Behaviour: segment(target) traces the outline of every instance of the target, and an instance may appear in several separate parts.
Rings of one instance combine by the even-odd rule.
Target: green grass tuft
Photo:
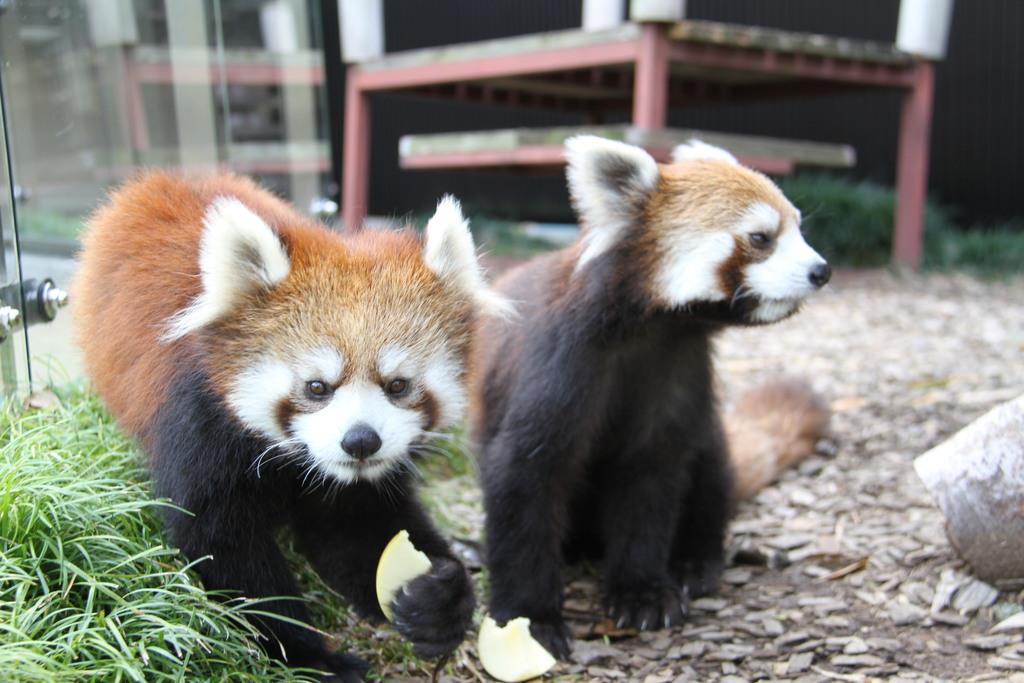
[[[255,633],[242,616],[260,605],[239,601],[218,602],[208,597],[177,551],[163,542],[157,503],[151,499],[131,443],[119,433],[94,397],[73,391],[53,410],[25,413],[8,403],[0,416],[0,670],[4,681],[286,681],[313,680],[267,658],[256,644]]]

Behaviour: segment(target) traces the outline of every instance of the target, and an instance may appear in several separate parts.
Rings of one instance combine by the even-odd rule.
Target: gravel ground
[[[820,451],[742,507],[731,528],[730,551],[734,557],[719,595],[694,602],[689,622],[680,629],[639,634],[619,631],[596,619],[598,588],[593,576],[580,576],[571,583],[566,608],[578,640],[574,663],[560,664],[551,675],[557,680],[671,682],[678,681],[825,680],[1024,680],[1024,632],[991,632],[992,625],[1024,608],[1024,592],[1000,592],[974,579],[946,541],[942,517],[912,470],[912,460],[993,406],[1024,392],[1024,279],[988,283],[962,276],[897,276],[879,271],[842,274],[797,317],[769,328],[730,330],[719,339],[718,366],[726,398],[766,377],[782,372],[806,376],[832,403],[834,439],[820,444]],[[469,477],[433,484],[433,503],[457,535],[477,539],[482,519],[478,495]],[[444,680],[483,680],[471,641],[462,648]]]

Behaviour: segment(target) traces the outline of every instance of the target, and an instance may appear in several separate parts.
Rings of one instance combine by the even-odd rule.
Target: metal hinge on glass
[[[21,322],[21,318],[20,311],[16,308],[4,305],[0,307],[0,342],[4,341],[10,332],[20,326]]]
[[[21,283],[21,297],[18,296],[18,285],[14,284],[4,287],[0,296],[2,307],[0,307],[0,340],[6,337],[9,332],[23,324],[29,326],[39,323],[46,323],[54,320],[59,310],[68,304],[68,293],[55,285],[51,278],[40,279],[31,279]],[[18,308],[24,301],[24,316]]]

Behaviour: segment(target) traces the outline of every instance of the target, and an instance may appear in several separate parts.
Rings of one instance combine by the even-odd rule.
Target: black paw
[[[398,593],[392,603],[392,623],[403,636],[413,643],[413,651],[417,656],[432,658],[449,654],[459,646],[471,621],[475,600],[471,581],[467,572],[458,561],[448,558],[431,558],[433,566],[430,572],[413,580]]]
[[[369,668],[368,664],[358,657],[343,653],[325,653],[307,663],[303,663],[304,667],[324,672],[320,680],[324,683],[363,683]]]
[[[568,660],[571,656],[573,637],[571,631],[565,622],[560,618],[552,619],[531,619],[530,624],[531,635],[555,658],[561,660]]]
[[[686,589],[681,590],[671,585],[649,585],[641,586],[621,587],[609,590],[606,598],[607,614],[619,628],[633,628],[641,630],[654,630],[671,627],[680,624],[685,620],[688,610],[688,601]]]
[[[686,563],[682,577],[682,584],[687,590],[690,597],[696,598],[717,593],[719,588],[720,580],[724,567],[722,559],[716,559],[692,561]]]

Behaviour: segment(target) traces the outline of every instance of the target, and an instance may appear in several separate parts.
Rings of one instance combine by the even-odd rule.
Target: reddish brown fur
[[[645,208],[645,222],[655,231],[663,231],[677,226],[682,219],[691,225],[709,226],[713,229],[723,229],[736,222],[751,205],[762,201],[776,209],[782,219],[794,217],[794,208],[773,182],[763,175],[748,168],[717,160],[689,160],[668,165],[661,165],[659,181]]]
[[[349,359],[345,367],[372,367],[378,348],[389,342],[413,347],[445,344],[457,358],[467,349],[473,307],[467,296],[442,283],[421,261],[421,242],[413,232],[365,232],[343,237],[302,216],[245,177],[223,174],[192,180],[173,173],[154,172],[140,176],[111,195],[109,202],[94,215],[84,236],[83,261],[74,285],[79,343],[84,350],[88,374],[125,430],[139,434],[150,422],[174,373],[189,363],[203,363],[215,386],[223,393],[229,380],[259,353],[270,352],[286,355],[306,349],[310,342],[335,346]],[[162,323],[189,304],[201,291],[198,256],[204,212],[219,196],[235,196],[279,233],[291,259],[290,275],[268,293],[255,293],[221,320],[203,330],[169,343],[160,340],[166,329]],[[437,338],[440,330],[448,332],[444,340]]]
[[[828,433],[830,414],[828,406],[805,382],[791,379],[781,379],[766,383],[742,395],[726,415],[724,420],[735,476],[735,489],[738,499],[747,499],[772,482],[786,469],[813,453],[816,442]]]

